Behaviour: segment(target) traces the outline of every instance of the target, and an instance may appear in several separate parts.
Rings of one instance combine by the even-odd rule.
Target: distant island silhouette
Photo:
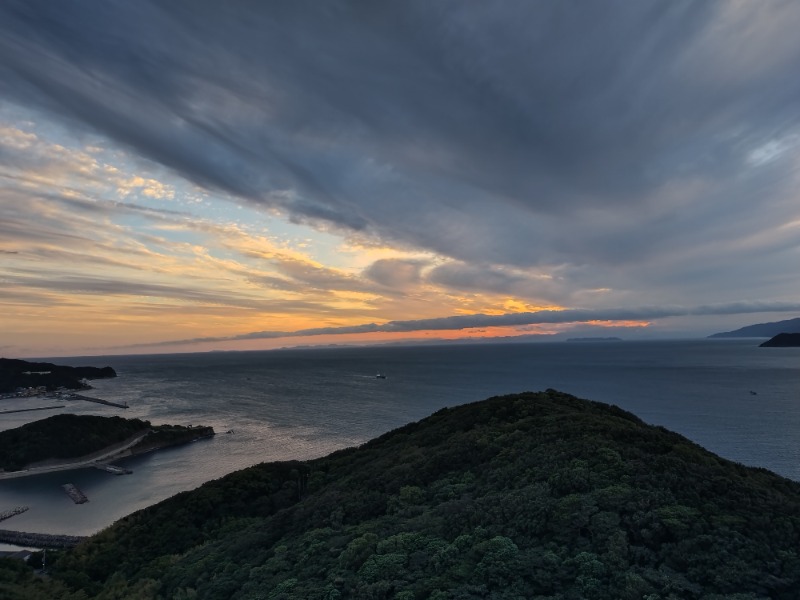
[[[773,337],[769,340],[759,345],[761,347],[800,347],[800,333],[780,333]]]

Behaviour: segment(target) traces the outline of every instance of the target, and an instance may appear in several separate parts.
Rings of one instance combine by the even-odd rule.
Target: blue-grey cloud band
[[[546,324],[574,324],[597,322],[646,321],[673,317],[793,312],[800,311],[800,303],[747,303],[741,302],[721,305],[708,305],[693,307],[648,307],[630,308],[547,310],[496,315],[475,314],[426,319],[369,323],[353,326],[310,328],[293,331],[260,331],[225,337],[206,337],[160,342],[126,347],[151,347],[204,343],[232,342],[250,340],[354,334],[381,333],[408,333],[422,331],[444,331],[463,330],[484,327],[501,327]]]

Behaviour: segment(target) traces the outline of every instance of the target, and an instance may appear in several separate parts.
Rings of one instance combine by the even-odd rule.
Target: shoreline
[[[40,464],[21,471],[9,472],[0,472],[0,483],[4,480],[13,480],[26,477],[90,468],[97,468],[102,465],[107,465],[119,459],[142,455],[160,450],[179,446],[215,436],[216,433],[211,426],[197,426],[195,433],[199,434],[187,439],[177,440],[158,440],[148,443],[146,439],[155,432],[150,430],[136,435],[121,443],[104,449],[93,454],[75,459],[68,463]],[[26,531],[11,529],[0,529],[0,546],[5,546],[9,551],[26,550],[39,550],[43,548],[70,548],[100,531],[102,528],[90,534],[41,533],[29,531],[25,526]],[[124,518],[128,513],[118,518]]]
[[[119,443],[92,454],[74,459],[70,462],[58,462],[36,466],[36,463],[18,471],[0,471],[0,480],[8,480],[50,473],[92,467],[99,462],[109,462],[130,455],[130,449],[150,434],[149,431],[135,435],[122,443],[122,448]]]
[[[139,455],[212,437],[217,435],[210,426],[197,428],[199,435],[185,440],[158,442],[152,445],[146,443],[142,444],[154,432],[150,430],[136,435],[121,443],[110,446],[91,455],[80,457],[69,462],[57,462],[49,464],[30,465],[26,468],[19,471],[0,471],[0,480],[11,480],[30,476],[95,467],[99,464],[109,463],[126,457]],[[141,444],[143,448],[137,451],[135,447]]]
[[[44,548],[51,549],[63,549],[72,548],[89,536],[78,536],[62,534],[47,534],[31,532],[26,532],[10,530],[0,530],[0,543],[15,546],[21,549],[33,548],[40,549]]]

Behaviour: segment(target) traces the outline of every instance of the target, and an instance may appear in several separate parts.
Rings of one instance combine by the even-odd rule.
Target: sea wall
[[[73,547],[86,538],[83,536],[76,536],[53,534],[34,533],[6,530],[0,530],[0,542],[22,546],[28,546],[36,548],[69,548]]]

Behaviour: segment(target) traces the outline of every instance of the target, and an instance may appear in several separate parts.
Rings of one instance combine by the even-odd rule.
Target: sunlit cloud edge
[[[275,339],[329,335],[341,335],[387,333],[409,333],[421,331],[443,331],[464,330],[479,327],[502,327],[547,324],[556,324],[653,320],[677,317],[791,312],[800,311],[800,303],[780,302],[736,302],[721,304],[709,304],[692,307],[672,306],[656,307],[652,306],[625,308],[548,310],[493,315],[485,314],[459,315],[425,319],[388,321],[384,323],[367,323],[349,326],[310,328],[291,331],[258,331],[230,336],[202,337],[118,346],[114,349],[175,346],[192,344],[229,342],[265,339]]]

